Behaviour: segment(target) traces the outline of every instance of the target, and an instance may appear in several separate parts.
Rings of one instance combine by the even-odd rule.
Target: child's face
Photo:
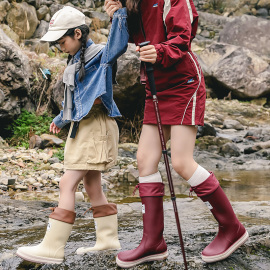
[[[74,55],[78,52],[81,47],[81,41],[79,40],[81,37],[81,32],[78,28],[77,30],[76,28],[74,37],[66,36],[65,36],[58,40],[58,44],[60,45],[62,51],[69,54],[73,56]]]

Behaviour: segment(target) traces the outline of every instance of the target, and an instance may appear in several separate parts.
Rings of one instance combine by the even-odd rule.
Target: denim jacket
[[[75,76],[75,88],[72,97],[72,120],[63,120],[63,109],[53,120],[57,127],[61,128],[72,121],[77,122],[87,115],[91,109],[96,98],[100,98],[108,112],[108,116],[113,117],[117,117],[121,115],[113,99],[112,71],[112,67],[118,57],[122,55],[126,51],[129,37],[127,25],[127,17],[126,8],[122,8],[114,12],[111,28],[106,45],[95,57],[85,64],[85,77],[80,83],[78,71]],[[73,57],[73,63],[74,63],[80,60],[80,49]],[[86,47],[89,47],[94,42],[90,39],[88,39]]]

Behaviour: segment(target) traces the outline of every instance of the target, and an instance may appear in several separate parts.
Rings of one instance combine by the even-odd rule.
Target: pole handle
[[[149,62],[144,62],[143,60],[143,64],[144,63],[146,67],[146,71],[148,79],[151,92],[153,96],[157,94],[155,82],[154,77],[154,72],[153,65]],[[141,48],[148,45],[150,42],[151,41],[146,41],[139,44],[139,45]]]

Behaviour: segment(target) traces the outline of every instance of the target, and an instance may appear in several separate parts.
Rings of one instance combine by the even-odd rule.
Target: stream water
[[[189,186],[183,181],[174,181],[175,192],[178,198],[177,202],[179,211],[189,265],[189,269],[234,270],[270,270],[270,218],[269,213],[270,203],[270,171],[218,171],[214,173],[220,181],[222,187],[232,202],[240,221],[244,223],[250,234],[250,241],[239,249],[225,261],[212,264],[204,264],[200,258],[200,252],[215,235],[217,228],[216,223],[209,212],[201,201],[189,197]],[[31,245],[39,243],[43,237],[48,213],[43,210],[49,206],[55,205],[59,195],[57,190],[46,190],[41,192],[37,191],[10,194],[10,198],[0,199],[1,209],[8,209],[1,211],[0,222],[1,227],[0,234],[0,270],[46,269],[117,269],[115,262],[115,256],[117,252],[104,252],[80,256],[75,254],[75,250],[82,245],[88,244],[93,245],[95,241],[95,231],[92,218],[83,216],[83,212],[90,205],[86,202],[78,202],[76,207],[77,217],[73,231],[66,248],[65,262],[58,266],[42,265],[26,262],[15,256],[15,252],[18,247],[24,245]],[[117,203],[119,212],[119,237],[123,249],[135,248],[139,243],[142,236],[142,223],[140,209],[140,199],[137,191],[136,195],[132,196],[135,184],[124,183],[111,188],[105,186],[104,190],[109,201]],[[179,249],[178,239],[168,185],[165,183],[166,196],[164,200],[165,226],[164,234],[169,250],[169,256],[166,261],[145,264],[132,269],[184,269],[181,253]]]

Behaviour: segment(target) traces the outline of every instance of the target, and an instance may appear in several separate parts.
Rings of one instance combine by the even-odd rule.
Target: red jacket
[[[132,39],[136,45],[145,41],[150,41],[150,44],[155,46],[157,53],[157,60],[154,66],[154,73],[157,91],[163,91],[179,85],[179,87],[188,80],[200,75],[198,62],[191,52],[191,42],[195,36],[198,24],[198,15],[192,0],[142,0],[140,5],[141,21],[141,27],[139,32],[135,34],[130,33]],[[141,81],[144,81],[144,74],[141,73]],[[146,89],[150,89],[148,83],[146,80]]]

